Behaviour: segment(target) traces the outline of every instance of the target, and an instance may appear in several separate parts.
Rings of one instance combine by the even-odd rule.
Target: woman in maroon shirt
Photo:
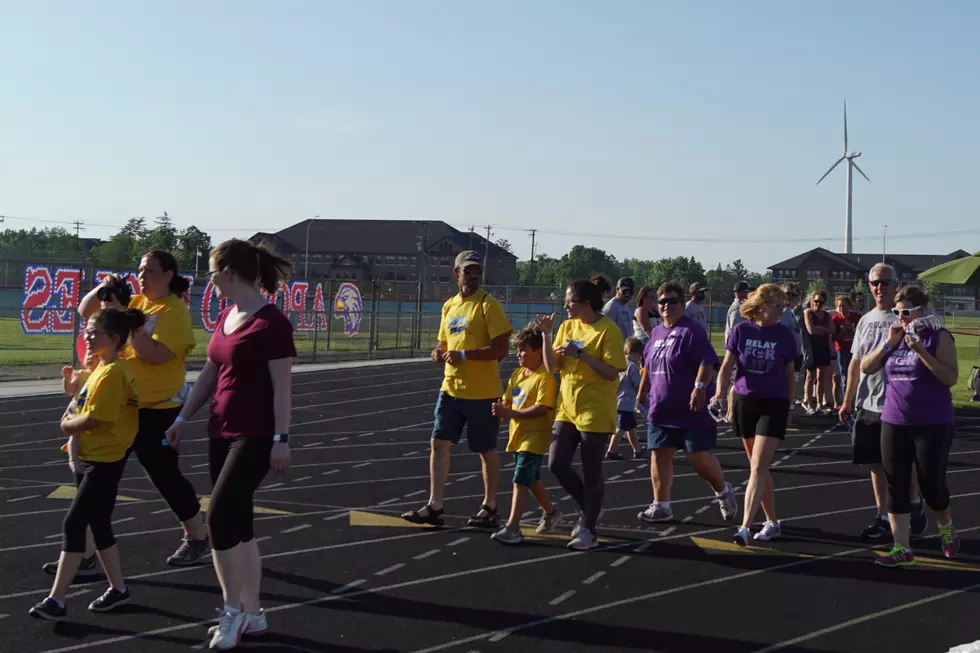
[[[243,633],[256,634],[266,631],[266,618],[259,605],[261,566],[259,550],[253,535],[253,494],[270,469],[282,474],[290,463],[288,433],[291,405],[291,365],[296,354],[290,321],[260,291],[274,292],[291,265],[262,246],[239,240],[228,240],[211,251],[209,274],[219,297],[230,299],[232,305],[221,313],[208,347],[208,360],[178,418],[166,435],[176,448],[189,419],[211,398],[211,413],[209,423],[209,465],[213,488],[207,515],[215,567],[225,602],[218,625],[210,629],[212,650],[235,648]]]

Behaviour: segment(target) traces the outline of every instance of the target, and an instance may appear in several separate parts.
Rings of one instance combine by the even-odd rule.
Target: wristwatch
[[[280,433],[273,436],[273,442],[279,443],[279,442],[283,443],[287,443],[289,438],[288,433]]]
[[[699,381],[696,381],[694,385],[696,390],[703,391],[706,387],[704,383]]]

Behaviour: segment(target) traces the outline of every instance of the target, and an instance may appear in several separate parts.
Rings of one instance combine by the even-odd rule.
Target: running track
[[[646,528],[635,517],[650,501],[649,468],[644,462],[606,462],[606,511],[599,532],[607,541],[601,550],[582,554],[564,549],[567,533],[508,549],[490,540],[487,533],[460,528],[483,494],[478,459],[460,447],[454,452],[446,507],[449,522],[443,530],[404,526],[390,516],[421,505],[427,496],[428,434],[441,370],[430,363],[410,362],[389,366],[297,374],[294,387],[293,466],[286,477],[269,476],[256,496],[256,506],[285,513],[258,513],[256,527],[264,555],[263,603],[269,614],[271,633],[243,648],[264,651],[546,652],[587,651],[942,651],[980,638],[975,616],[980,612],[980,415],[962,414],[949,470],[954,514],[963,539],[962,557],[952,563],[938,559],[936,537],[918,541],[919,569],[883,571],[870,563],[875,554],[856,536],[871,517],[871,492],[866,472],[849,464],[849,436],[827,419],[800,418],[776,458],[777,503],[784,526],[783,540],[736,552],[728,543],[735,526],[723,523],[705,485],[680,458],[677,462],[673,506],[678,522]],[[180,537],[173,518],[133,460],[127,469],[119,495],[138,500],[117,502],[115,529],[135,602],[113,613],[93,616],[84,607],[104,589],[104,582],[74,586],[67,623],[56,625],[28,618],[27,609],[46,595],[52,580],[39,567],[58,555],[68,473],[56,423],[66,402],[59,396],[0,401],[0,650],[33,653],[63,651],[171,651],[206,647],[206,629],[222,599],[211,566],[175,570],[163,564]],[[182,450],[182,466],[202,495],[209,492],[204,424],[199,416]],[[740,442],[724,431],[717,452],[732,484],[742,489],[748,474]],[[501,474],[502,513],[508,508],[511,466]],[[546,471],[553,498],[569,512],[572,505]]]

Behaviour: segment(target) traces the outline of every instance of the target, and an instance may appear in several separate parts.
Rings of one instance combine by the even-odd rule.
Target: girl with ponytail
[[[242,634],[264,632],[268,624],[258,601],[261,576],[260,552],[253,534],[253,494],[269,471],[282,474],[291,463],[288,439],[291,405],[291,366],[296,354],[290,321],[260,291],[274,292],[289,270],[290,264],[264,246],[240,240],[228,240],[210,252],[209,274],[219,297],[230,299],[231,305],[221,313],[208,348],[208,360],[176,422],[166,434],[173,447],[178,446],[188,420],[211,398],[209,433],[209,466],[213,488],[207,517],[215,565],[224,600],[218,625],[210,630],[212,650],[236,647]]]

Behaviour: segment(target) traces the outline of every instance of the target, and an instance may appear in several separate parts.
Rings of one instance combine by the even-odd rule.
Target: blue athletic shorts
[[[467,441],[469,449],[477,454],[496,450],[500,419],[492,415],[493,399],[479,400],[458,399],[444,392],[440,392],[434,411],[434,424],[431,439],[449,441],[456,445],[460,440],[464,426],[467,430]]]
[[[709,451],[716,446],[717,436],[717,427],[690,429],[659,427],[651,423],[648,426],[648,446],[649,450],[669,448],[690,452]]]
[[[540,454],[536,454],[529,452],[515,452],[515,467],[513,477],[513,483],[517,485],[530,486],[534,483],[540,480],[541,468],[544,456]]]
[[[634,430],[637,426],[637,422],[635,413],[631,411],[618,411],[617,422],[617,430],[626,431]]]

